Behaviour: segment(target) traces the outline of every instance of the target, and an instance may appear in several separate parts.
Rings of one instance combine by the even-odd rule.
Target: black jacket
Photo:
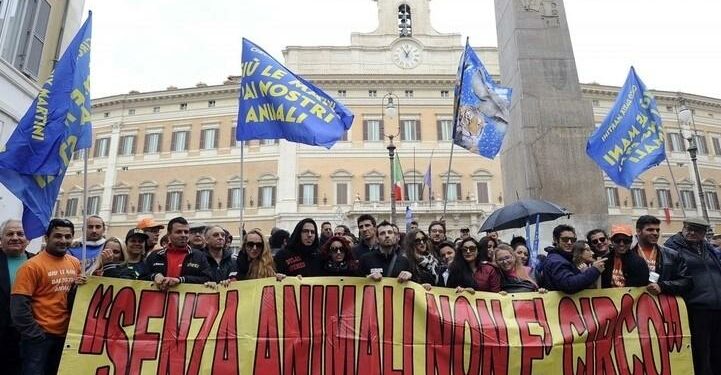
[[[236,260],[231,251],[227,249],[223,251],[223,254],[219,265],[210,253],[207,248],[202,252],[205,254],[212,273],[213,279],[212,281],[218,282],[232,278],[237,278],[237,267]]]
[[[618,254],[612,249],[606,256],[605,268],[601,275],[601,284],[602,288],[612,288],[612,275],[615,257],[618,256],[621,258],[622,268],[626,287],[642,287],[648,285],[649,281],[649,271],[647,263],[635,251],[630,250],[624,254]]]
[[[187,254],[182,262],[180,281],[183,283],[202,284],[213,279],[213,275],[207,260],[206,255],[202,252],[187,247]],[[167,255],[166,257],[167,247],[151,253],[146,257],[146,272],[141,279],[149,280],[153,280],[156,274],[160,273],[167,276]]]
[[[398,277],[401,271],[406,271],[410,272],[410,261],[401,253],[400,248],[397,247],[387,255],[378,249],[374,249],[360,258],[359,265],[359,274],[357,275],[364,277],[370,275],[372,270],[377,269],[382,269],[382,277]],[[392,267],[392,269],[390,269],[394,256],[396,259]]]
[[[288,276],[295,276],[299,275],[307,277],[319,276],[323,274],[323,267],[319,252],[319,244],[317,226],[312,219],[307,218],[300,221],[296,226],[290,237],[287,245],[285,249],[281,249],[274,257],[274,261],[277,273],[284,274]],[[303,226],[307,223],[312,223],[316,231],[316,235],[313,243],[308,246],[302,244],[301,234]]]
[[[371,248],[366,242],[363,238],[352,248],[352,252],[354,259],[358,259],[358,260],[364,255],[371,252],[371,250],[380,248],[379,247],[377,241],[375,247]]]
[[[688,272],[685,259],[679,256],[678,251],[664,246],[660,246],[656,245],[655,271],[659,276],[658,284],[661,289],[662,293],[681,296],[691,288],[693,284],[692,280]],[[637,254],[641,251],[637,245],[630,250]]]
[[[695,247],[686,241],[681,233],[677,233],[666,241],[665,246],[678,252],[679,257],[683,258],[688,270],[688,274],[692,279],[692,285],[686,292],[682,294],[689,308],[704,309],[721,309],[721,265],[719,259],[714,255],[711,244],[704,240],[700,245]]]

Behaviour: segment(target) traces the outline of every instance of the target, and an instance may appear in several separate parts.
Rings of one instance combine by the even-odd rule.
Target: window
[[[381,183],[369,183],[365,185],[365,201],[372,202],[379,202],[384,200],[384,191],[383,186],[385,185]]]
[[[186,103],[180,103],[179,108],[181,110],[187,110],[188,104]]]
[[[706,142],[706,137],[701,135],[695,135],[695,138],[698,149],[698,154],[701,155],[708,155],[708,146]]]
[[[120,144],[120,155],[126,156],[135,154],[135,143],[136,135],[127,135],[121,137]]]
[[[153,113],[158,113],[160,112],[160,108],[159,106],[155,106],[154,108],[153,106]]]
[[[447,201],[455,201],[460,200],[462,196],[461,187],[460,183],[451,183],[447,185],[444,182],[442,185],[444,200],[447,193]],[[448,189],[445,187],[448,186]]]
[[[88,196],[87,207],[87,214],[90,215],[97,215],[99,212],[100,201],[100,197],[98,196],[90,196],[89,198]]]
[[[414,94],[414,91],[412,90],[405,90],[405,97],[408,98],[413,98]]]
[[[196,191],[196,210],[208,210],[212,209],[213,190],[209,189],[204,189]]]
[[[318,184],[299,184],[299,200],[300,204],[305,205],[317,205],[317,200]]]
[[[606,187],[606,192],[608,204],[609,207],[618,207],[620,206],[619,199],[618,189],[614,187]]]
[[[70,217],[77,216],[78,198],[71,198],[67,200],[65,210],[65,216]]]
[[[128,115],[135,115],[136,113],[136,109],[129,109],[128,111]]]
[[[85,149],[81,149],[79,150],[75,150],[75,151],[72,156],[72,159],[75,160],[82,160],[84,157],[85,153]]]
[[[592,106],[595,107],[599,107],[600,105],[600,104],[599,100],[595,99],[593,99],[592,102]]]
[[[232,126],[230,136],[230,147],[234,147],[237,146],[236,133],[237,126]]]
[[[416,120],[401,120],[401,140],[406,141],[420,141],[420,121]]]
[[[166,193],[166,199],[165,210],[169,212],[176,211],[182,211],[182,207],[183,191],[170,191]]]
[[[149,154],[156,153],[160,152],[160,146],[162,137],[162,133],[150,133],[145,135],[144,153]]]
[[[368,92],[368,96],[371,97],[377,97],[377,90],[369,90]]]
[[[696,209],[696,205],[694,193],[692,190],[680,190],[681,198],[681,202],[684,209]]]
[[[269,208],[275,206],[276,192],[276,186],[265,186],[263,187],[259,187],[258,200],[258,206],[261,208]]]
[[[383,128],[383,122],[379,120],[365,120],[363,125],[364,141],[382,141],[383,133],[384,129]]]
[[[423,187],[421,183],[405,183],[405,197],[407,201],[415,202],[422,200],[422,187]]]
[[[453,131],[452,120],[437,120],[437,139],[441,141],[447,141],[452,140],[453,135]]]
[[[671,197],[671,193],[669,189],[665,189],[661,188],[663,189],[656,189],[659,209],[660,208],[672,208],[672,204],[673,204]]]
[[[244,206],[245,200],[245,188],[236,187],[238,188],[228,188],[228,209],[239,209]]]
[[[477,182],[477,202],[480,203],[490,203],[488,182]]]
[[[205,150],[213,149],[217,148],[217,141],[219,129],[215,128],[213,129],[203,129],[201,132],[200,149]]]
[[[716,191],[704,191],[704,196],[708,210],[716,210],[716,211],[720,209],[718,196]]]
[[[683,151],[683,142],[680,134],[678,133],[674,133],[670,132],[668,133],[667,134],[667,143],[670,151],[675,152],[679,152]]]
[[[346,183],[337,183],[336,186],[336,204],[348,204],[348,184]]]
[[[123,214],[127,213],[127,208],[128,194],[117,194],[113,196],[111,211],[114,214]]]
[[[634,208],[644,208],[648,207],[647,202],[646,196],[645,189],[641,188],[632,188],[631,191],[632,203]]]
[[[110,138],[97,138],[95,144],[95,148],[94,157],[108,157],[109,153],[109,148]]]
[[[138,208],[137,213],[148,213],[152,212],[154,201],[154,193],[140,193],[138,200]]]
[[[278,139],[264,139],[260,141],[261,146],[262,145],[274,145],[278,144]]]
[[[109,112],[104,112],[103,115],[104,118],[109,118],[110,114]]]
[[[721,156],[721,139],[719,138],[714,137],[713,139],[712,137],[713,150],[714,148],[714,154],[717,156]]]
[[[208,103],[208,108],[212,108],[216,106],[216,101],[214,100],[209,100]]]
[[[0,57],[30,77],[37,78],[40,67],[42,51],[44,46],[51,6],[47,0],[34,1],[12,0],[0,1],[0,37]]]
[[[448,98],[449,96],[449,91],[447,90],[441,90],[441,92],[440,93],[442,98]]]
[[[399,37],[411,37],[412,35],[411,9],[409,5],[405,4],[401,4],[398,9],[398,29]]]
[[[176,152],[180,152],[187,151],[189,144],[189,131],[177,131],[173,132],[172,138],[171,151]]]
[[[674,109],[672,105],[666,105],[666,111],[669,112],[673,112]]]
[[[340,97],[346,97],[347,93],[346,90],[338,90],[337,92],[337,96]]]

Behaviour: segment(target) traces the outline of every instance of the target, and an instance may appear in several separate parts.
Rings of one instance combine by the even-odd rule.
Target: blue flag
[[[248,40],[243,38],[242,65],[238,120],[236,131],[236,139],[240,141],[254,139],[284,139],[299,143],[323,146],[329,149],[351,128],[354,115],[340,103],[334,100],[324,92],[302,78],[294,74],[259,47]]]
[[[508,125],[512,91],[510,88],[500,86],[495,83],[474,51],[467,42],[459,66],[455,95],[456,104],[454,110],[454,143],[472,152],[491,159],[495,158],[500,150]]]
[[[586,150],[589,157],[597,163],[616,184],[629,188],[637,177],[646,170],[660,163],[666,159],[661,119],[656,106],[656,102],[636,73],[632,66],[626,81],[609,113],[601,124],[592,134],[588,140]]]
[[[43,235],[51,216],[66,169],[75,150],[90,147],[92,140],[90,117],[89,66],[92,14],[90,14],[64,53],[42,88],[39,94],[8,140],[6,148],[0,154],[0,182],[23,203],[23,226],[27,237],[33,239]]]
[[[0,149],[0,168],[10,168],[22,174],[35,175],[49,175],[58,176],[64,173],[71,156],[76,149],[90,148],[92,142],[90,85],[89,80],[89,68],[92,13],[88,18],[68,47],[43,85],[38,95],[9,138],[4,148]]]

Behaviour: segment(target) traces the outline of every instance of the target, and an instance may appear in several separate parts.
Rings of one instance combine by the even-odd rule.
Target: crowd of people
[[[572,226],[558,225],[553,232],[553,246],[546,248],[546,255],[532,259],[525,238],[515,236],[507,244],[492,232],[477,240],[463,227],[459,238],[449,240],[444,221],[432,221],[425,230],[412,221],[404,234],[395,224],[364,214],[357,218],[358,237],[346,226],[323,222],[319,228],[312,218],[300,220],[292,232],[274,228],[268,237],[257,228],[243,233],[240,251],[234,252],[230,246],[233,240],[229,231],[217,225],[191,224],[183,217],[176,217],[164,225],[146,217],[122,239],[106,235],[106,225],[98,215],[86,220],[85,243],[74,239],[74,224],[64,219],[52,219],[46,232],[44,249],[36,255],[26,251],[28,244],[20,221],[9,220],[0,225],[0,353],[0,368],[7,374],[56,374],[68,326],[74,291],[87,280],[85,274],[127,279],[151,280],[157,288],[165,290],[181,284],[202,284],[212,289],[249,279],[299,277],[365,277],[371,282],[393,277],[401,283],[416,282],[428,290],[439,287],[452,288],[458,293],[492,292],[504,294],[511,293],[558,291],[570,294],[597,288],[643,287],[651,294],[668,294],[682,297],[687,304],[694,365],[697,374],[721,374],[721,358],[713,355],[721,346],[721,262],[721,236],[706,239],[709,223],[692,217],[684,221],[683,229],[660,246],[660,219],[649,215],[641,216],[634,227],[624,224],[592,230],[581,240]]]

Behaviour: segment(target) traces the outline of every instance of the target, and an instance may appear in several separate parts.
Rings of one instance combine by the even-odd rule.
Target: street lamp
[[[399,133],[388,135],[389,140],[389,144],[387,147],[390,163],[390,200],[391,198],[390,207],[391,207],[390,222],[394,224],[394,220],[396,213],[396,201],[394,185],[394,160],[396,147],[393,142],[394,137]],[[386,93],[382,99],[382,117],[386,117],[392,120],[397,118],[399,103],[398,96],[392,93]],[[398,122],[399,126],[400,131],[400,122]]]
[[[698,148],[696,142],[695,135],[690,128],[694,121],[692,112],[684,105],[682,105],[678,113],[678,117],[680,124],[682,135],[688,142],[688,146],[687,151],[689,152],[693,167],[694,173],[702,210],[703,216],[706,222],[710,223],[706,204],[701,183],[700,174],[697,163],[697,154]]]

